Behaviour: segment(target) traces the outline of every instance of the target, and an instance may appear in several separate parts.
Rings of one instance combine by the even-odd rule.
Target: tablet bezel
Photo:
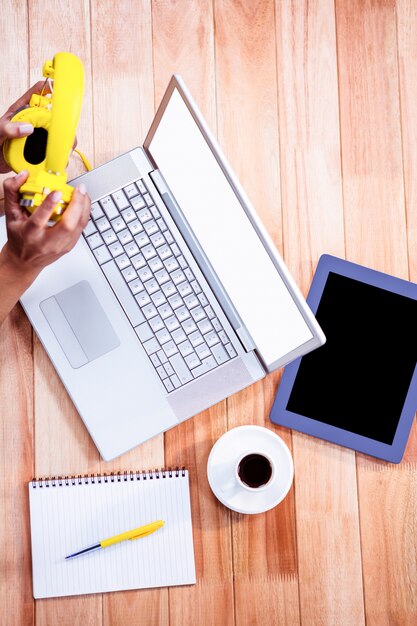
[[[414,371],[398,423],[392,444],[387,444],[366,437],[290,411],[286,409],[298,370],[303,356],[285,367],[275,401],[270,416],[271,421],[278,424],[355,450],[363,453],[395,463],[399,463],[402,459],[414,418],[417,402],[417,364]],[[417,301],[417,284],[412,283],[327,254],[321,256],[315,273],[307,300],[312,312],[316,314],[328,277],[330,272],[368,284],[412,299]]]

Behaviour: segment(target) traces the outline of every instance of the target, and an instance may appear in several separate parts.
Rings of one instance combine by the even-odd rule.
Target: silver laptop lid
[[[227,293],[255,346],[267,370],[271,370],[321,345],[325,339],[322,333],[220,149],[181,78],[175,74],[171,80],[144,143],[146,152],[163,177],[181,210],[188,225],[196,237],[219,281]]]

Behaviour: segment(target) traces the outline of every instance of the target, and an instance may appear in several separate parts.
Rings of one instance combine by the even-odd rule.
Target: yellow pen
[[[91,552],[99,549],[108,547],[126,540],[133,540],[144,537],[156,531],[164,525],[164,521],[159,520],[154,522],[129,531],[125,532],[104,540],[102,540],[95,544],[65,557],[66,560]]]

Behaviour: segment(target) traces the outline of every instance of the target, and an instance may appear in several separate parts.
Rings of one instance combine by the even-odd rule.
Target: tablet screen
[[[287,405],[287,410],[383,443],[392,444],[416,364],[417,354],[417,300],[412,299],[335,273],[330,271],[316,314],[317,319],[327,338],[326,344],[302,358]]]

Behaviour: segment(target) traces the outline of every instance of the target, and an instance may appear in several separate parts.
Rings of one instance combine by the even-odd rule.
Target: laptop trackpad
[[[62,291],[41,302],[40,307],[62,349],[73,368],[78,368],[97,358],[119,346],[120,342],[103,309],[88,282],[82,281]]]

